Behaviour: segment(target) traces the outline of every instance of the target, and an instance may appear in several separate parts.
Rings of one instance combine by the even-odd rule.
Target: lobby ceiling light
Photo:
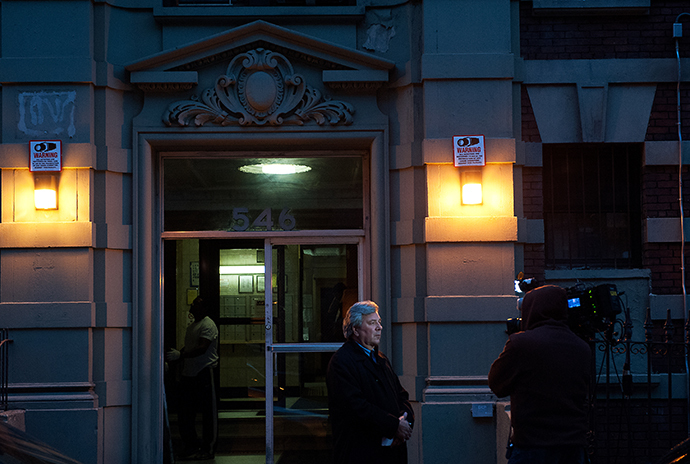
[[[272,163],[270,164],[261,164],[247,165],[239,167],[239,170],[246,173],[259,174],[270,174],[283,175],[301,173],[306,172],[311,170],[311,167],[305,165]]]
[[[219,275],[233,275],[256,274],[265,274],[265,265],[219,265]]]

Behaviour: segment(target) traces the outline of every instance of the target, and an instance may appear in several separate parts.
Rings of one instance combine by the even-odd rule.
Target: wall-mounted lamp
[[[481,168],[486,165],[486,156],[484,144],[484,135],[461,135],[457,136],[453,136],[453,149],[454,165],[461,169],[461,204],[466,205],[479,205],[483,203],[482,192],[482,172]]]
[[[463,205],[478,205],[483,203],[482,195],[482,173],[481,168],[465,168],[462,172],[462,188],[461,199]]]
[[[46,210],[57,209],[57,177],[55,174],[37,173],[34,178],[34,196],[35,208],[41,210]]]

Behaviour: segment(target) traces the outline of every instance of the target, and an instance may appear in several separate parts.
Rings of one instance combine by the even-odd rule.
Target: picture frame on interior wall
[[[189,288],[191,289],[187,289],[187,305],[191,305],[198,295],[198,289],[196,288]]]
[[[253,293],[254,289],[253,282],[254,276],[250,275],[240,275],[238,285],[238,293]]]
[[[200,265],[198,261],[193,261],[195,262],[190,262],[190,286],[193,287],[198,287],[199,285],[200,271]]]

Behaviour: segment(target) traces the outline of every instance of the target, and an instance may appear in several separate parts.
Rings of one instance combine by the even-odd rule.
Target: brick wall
[[[648,166],[643,169],[642,210],[642,218],[679,218],[677,166]],[[651,270],[652,291],[657,294],[679,294],[682,290],[680,267],[680,243],[643,243],[643,268]],[[543,219],[542,167],[524,167],[523,172],[523,206],[525,219]],[[543,281],[545,266],[545,249],[543,244],[524,244],[524,275]],[[685,216],[690,215],[690,188],[684,188],[684,206]],[[690,247],[686,247],[686,281],[690,283]],[[683,174],[685,186],[690,186],[690,173],[686,167]]]
[[[658,83],[651,111],[645,141],[671,141],[678,140],[677,111],[677,82],[670,83]],[[690,140],[690,84],[685,83],[680,86],[681,102],[681,119],[682,135],[684,140]],[[687,47],[690,48],[690,42]],[[690,24],[688,28],[690,31]]]
[[[647,15],[569,15],[555,16],[551,15],[533,16],[532,2],[520,2],[520,40],[521,56],[528,60],[578,59],[671,58],[675,58],[675,41],[672,35],[672,25],[679,14],[689,10],[687,1],[652,1]],[[681,47],[681,56],[690,56],[690,33],[684,32],[683,40],[688,43],[688,47]]]
[[[678,198],[679,187],[678,182],[678,166],[655,166],[651,165],[645,167],[643,171],[643,182],[642,191],[643,199],[642,203],[643,211],[643,217],[654,218],[659,218],[680,217],[679,203]],[[683,190],[684,216],[688,216],[690,209],[690,192],[687,187],[690,183],[690,173],[687,166],[684,165],[682,175],[684,188]]]
[[[534,142],[539,143],[542,141],[531,104],[528,93],[525,87],[521,86],[521,106],[522,141],[527,142]]]
[[[531,2],[520,2],[520,34],[521,56],[525,59],[592,59],[675,58],[675,41],[672,36],[672,24],[680,13],[690,11],[690,4],[685,1],[652,1],[648,15],[601,15],[597,16],[555,15],[534,16]],[[645,166],[643,171],[642,205],[644,218],[679,218],[677,166]],[[680,271],[680,243],[643,243],[643,267],[652,270],[652,292],[659,294],[677,294],[681,292]],[[677,84],[673,82],[658,83],[645,141],[673,141],[678,139],[677,112]],[[525,217],[529,219],[543,219],[543,206],[540,168],[523,168],[523,200]],[[522,129],[521,139],[525,142],[542,142],[527,91],[523,86],[521,97]],[[532,276],[544,275],[544,245],[528,243],[525,247],[525,274]],[[681,84],[681,124],[683,139],[690,140],[690,84]],[[682,58],[690,56],[690,21],[684,20],[686,30],[679,43]],[[684,190],[684,216],[690,214],[690,187]],[[684,185],[690,186],[690,175],[685,168]]]
[[[534,278],[539,282],[545,282],[544,272],[545,268],[545,249],[544,244],[533,244],[529,243],[524,245],[524,269],[522,269],[526,278]]]
[[[642,204],[644,218],[680,218],[678,198],[678,166],[645,166],[643,173]],[[680,262],[681,250],[680,243],[643,243],[643,266],[651,270],[652,278],[652,291],[656,294],[678,294],[682,292]],[[690,190],[684,187],[684,216],[687,216],[690,210]],[[690,185],[690,174],[687,167],[683,167],[683,180],[684,186]],[[686,250],[686,264],[690,255]],[[686,266],[686,280],[690,277]]]
[[[666,294],[677,294],[681,293],[680,252],[680,243],[643,243],[643,267],[651,270],[652,292],[659,295]]]
[[[543,219],[543,202],[542,167],[524,167],[522,171],[523,183],[523,207],[525,218],[530,219]],[[539,282],[544,282],[545,257],[545,251],[544,244],[531,244],[529,243],[524,245],[524,269],[522,269],[526,277],[535,277]]]
[[[532,16],[532,2],[521,2],[521,56],[525,59],[594,59],[675,58],[675,42],[672,37],[672,24],[681,12],[690,11],[690,3],[683,1],[652,1],[649,16]],[[654,400],[651,411],[645,400],[619,401],[606,404],[597,401],[594,411],[596,427],[592,443],[594,464],[626,462],[643,463],[654,461],[664,454],[671,446],[687,437],[687,412],[685,400],[675,400],[670,408],[666,400]],[[644,166],[643,171],[642,204],[644,218],[679,218],[677,166]],[[652,292],[658,294],[681,294],[680,243],[643,243],[643,267],[652,270]],[[676,82],[658,83],[645,141],[677,141]],[[543,219],[542,169],[538,167],[523,167],[523,196],[524,214],[527,219]],[[543,280],[545,265],[545,244],[524,244],[524,271],[526,276]],[[527,91],[523,87],[521,96],[522,106],[522,141],[540,143],[541,139]],[[690,140],[690,84],[682,84],[681,99],[683,139]],[[686,168],[683,176],[685,185],[689,186],[684,193],[684,216],[690,212],[690,174]],[[690,25],[686,25],[685,37],[681,41],[681,57],[690,57]],[[686,262],[690,264],[690,252],[686,252]]]
[[[530,219],[543,219],[543,192],[542,173],[543,169],[540,167],[524,167],[522,171],[523,183],[523,206],[525,218]]]
[[[652,1],[649,15],[613,15],[591,16],[568,15],[558,16],[533,16],[532,2],[521,2],[520,27],[520,53],[525,60],[581,59],[610,59],[655,58],[676,59],[675,40],[672,36],[672,24],[681,12],[690,12],[690,5],[684,1]],[[669,82],[658,84],[645,141],[666,141],[677,140],[677,84],[670,75]],[[527,93],[523,88],[522,95],[522,141],[541,142]],[[684,140],[690,139],[690,84],[681,84],[681,115]],[[680,57],[690,57],[690,21],[684,18],[680,21],[684,26],[684,35],[679,42]]]
[[[652,400],[651,407],[646,400],[635,399],[631,400],[598,401],[595,406],[594,425],[594,433],[591,446],[593,453],[591,460],[593,464],[616,463],[645,464],[658,461],[671,447],[687,438],[687,409],[684,399],[673,400],[670,406],[667,400]]]

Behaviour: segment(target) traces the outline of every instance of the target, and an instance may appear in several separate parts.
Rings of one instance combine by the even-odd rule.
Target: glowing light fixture
[[[265,273],[265,265],[220,265],[219,268],[219,274],[224,275],[232,275],[255,274],[261,274]]]
[[[55,175],[39,174],[35,176],[34,183],[34,196],[35,208],[41,210],[46,210],[57,209],[57,180]]]
[[[475,205],[482,204],[483,201],[482,196],[482,174],[479,168],[467,169],[462,172],[462,195],[461,193],[462,204],[467,205]]]
[[[270,163],[272,164],[261,164],[247,165],[239,167],[239,170],[246,173],[259,174],[272,174],[283,175],[301,173],[310,171],[311,167],[304,165]]]

